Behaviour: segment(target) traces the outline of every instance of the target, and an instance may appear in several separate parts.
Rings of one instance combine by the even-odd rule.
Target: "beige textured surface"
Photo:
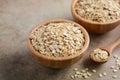
[[[86,67],[91,68],[89,69],[95,68],[97,71],[97,73],[92,76],[89,80],[112,80],[112,71],[108,67],[114,64],[113,58],[111,58],[111,60],[106,63],[99,65],[94,63],[89,60],[88,55],[89,57],[89,52],[97,47],[103,46],[110,43],[110,42],[114,40],[118,37],[120,37],[120,26],[117,27],[117,28],[110,32],[103,35],[92,35],[90,34],[91,41],[90,46],[86,55],[79,61],[74,65],[68,68],[59,70],[55,70],[46,68],[38,64],[36,60],[31,56],[27,46],[26,40],[28,33],[31,29],[31,28],[37,24],[46,20],[55,19],[60,19],[58,18],[65,19],[74,20],[71,14],[70,7],[72,0],[0,0],[0,80],[71,80],[70,75],[73,74],[73,68],[78,67],[79,69],[80,70]],[[98,73],[103,72],[106,71],[108,74],[109,75],[103,78],[98,78]],[[120,48],[119,46],[116,50],[115,48],[114,54],[116,54],[120,55]],[[120,71],[114,74],[120,75]],[[119,79],[115,79],[115,80],[119,80],[120,78],[120,76],[119,75]]]

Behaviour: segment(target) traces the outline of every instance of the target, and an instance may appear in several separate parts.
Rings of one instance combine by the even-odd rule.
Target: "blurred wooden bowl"
[[[107,32],[113,29],[119,25],[120,23],[120,18],[112,21],[111,22],[101,23],[96,22],[88,20],[83,18],[79,15],[77,13],[75,9],[75,6],[78,1],[79,0],[73,0],[71,7],[72,14],[76,21],[81,25],[89,32],[97,34],[102,34]]]
[[[67,67],[77,62],[85,53],[85,52],[87,49],[89,45],[90,39],[89,41],[89,36],[86,30],[80,25],[74,22],[66,20],[52,20],[45,22],[38,25],[31,30],[28,36],[27,40],[29,48],[32,54],[35,58],[36,60],[37,58],[38,62],[44,66],[51,68],[62,68]],[[58,58],[54,57],[49,57],[39,53],[40,52],[36,51],[32,45],[29,36],[30,38],[31,33],[35,31],[36,29],[41,27],[50,23],[59,23],[60,22],[65,22],[74,23],[75,25],[80,27],[82,32],[83,32],[83,33],[85,37],[85,43],[83,47],[79,52],[80,53],[77,53],[73,55],[65,57],[56,57]]]

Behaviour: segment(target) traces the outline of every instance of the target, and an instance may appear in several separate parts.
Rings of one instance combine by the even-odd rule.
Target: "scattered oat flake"
[[[104,76],[100,73],[99,76],[101,78]]]
[[[114,55],[113,58],[117,58],[118,56],[119,55]]]
[[[72,74],[71,77],[73,80],[75,78]]]
[[[112,69],[113,69],[116,67],[114,66],[109,67]]]
[[[76,74],[79,74],[77,75],[82,74],[78,71],[76,71]]]
[[[85,79],[90,78],[88,76],[84,76]]]
[[[79,75],[75,74],[74,77],[77,78],[78,76]]]
[[[89,72],[87,72],[87,74],[89,77],[93,75]]]
[[[80,71],[83,72],[83,73],[87,71],[85,70]]]
[[[97,71],[94,69],[91,71],[95,73]]]
[[[117,78],[118,76],[117,75],[113,75],[112,78]]]
[[[118,71],[117,69],[113,69],[113,71],[114,73]]]
[[[103,75],[106,76],[108,74],[105,72],[103,72]]]

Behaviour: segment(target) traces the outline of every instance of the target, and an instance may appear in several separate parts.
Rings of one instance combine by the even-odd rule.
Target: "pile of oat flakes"
[[[76,53],[81,50],[84,45],[85,42],[84,35],[81,30],[79,26],[74,26],[76,25],[72,23],[62,22],[60,23],[50,23],[46,25],[39,28],[31,34],[30,39],[32,44],[36,51],[37,51],[41,54],[52,57],[62,57],[72,55]]]
[[[88,20],[97,22],[101,22],[102,23],[112,21],[117,19],[120,18],[120,0],[78,0],[78,1],[75,8],[77,13],[82,17]]]

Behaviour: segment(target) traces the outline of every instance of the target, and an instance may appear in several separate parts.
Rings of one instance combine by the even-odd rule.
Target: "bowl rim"
[[[90,41],[89,35],[85,28],[82,27],[82,26],[75,22],[69,20],[61,19],[57,19],[55,20],[51,20],[41,23],[34,27],[33,28],[29,33],[27,40],[28,45],[30,50],[32,54],[38,56],[40,58],[48,60],[59,61],[67,60],[72,59],[79,56],[84,53],[87,49],[89,45]],[[66,22],[75,24],[75,25],[80,27],[84,35],[85,39],[85,43],[82,49],[77,53],[73,55],[62,57],[51,57],[41,54],[33,48],[32,44],[31,43],[29,38],[32,32],[33,32],[37,29],[41,27],[50,23],[59,23],[60,22]]]
[[[120,21],[120,18],[113,20],[109,22],[105,22],[103,23],[97,22],[90,20],[88,20],[82,17],[76,12],[75,7],[75,6],[78,1],[79,0],[74,0],[72,1],[71,10],[73,15],[77,17],[77,19],[81,20],[87,23],[99,25],[103,25],[112,24],[117,22]]]

